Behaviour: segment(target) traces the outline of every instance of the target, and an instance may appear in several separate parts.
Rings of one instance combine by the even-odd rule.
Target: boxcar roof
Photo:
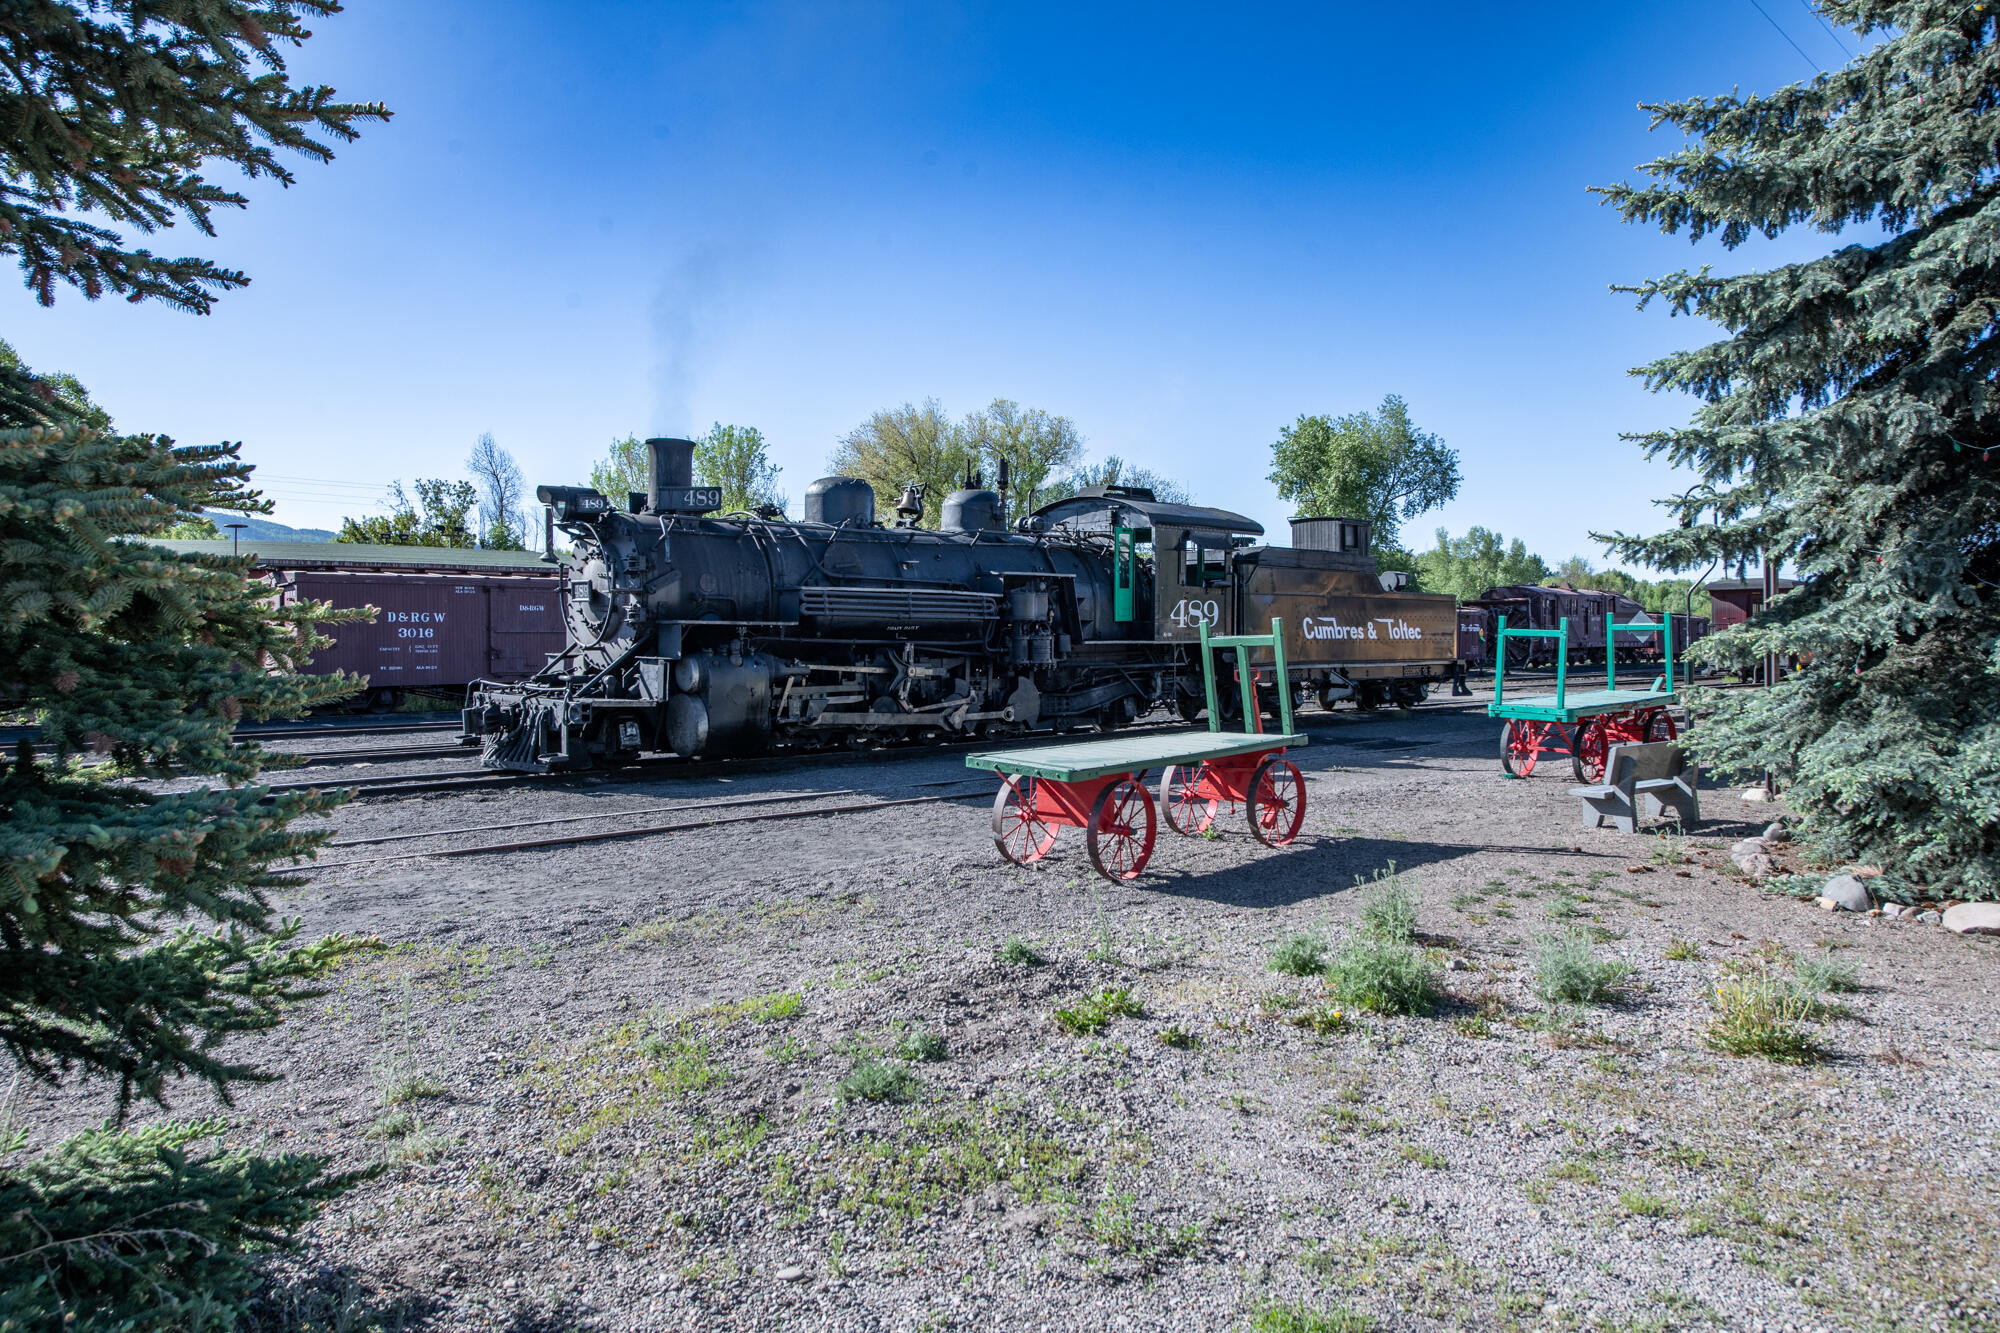
[[[275,569],[413,569],[427,571],[463,570],[553,575],[556,568],[533,552],[328,542],[289,542],[246,539],[241,542],[241,554],[255,556],[259,567]],[[230,540],[154,540],[150,543],[182,554],[230,555],[233,546]]]

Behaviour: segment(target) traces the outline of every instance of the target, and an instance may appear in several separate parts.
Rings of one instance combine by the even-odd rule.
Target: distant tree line
[[[481,433],[466,464],[470,479],[420,478],[414,482],[414,501],[398,479],[389,485],[390,511],[386,514],[344,519],[335,542],[473,549],[525,550],[534,535],[525,515],[523,473],[509,452],[498,445],[490,433]]]

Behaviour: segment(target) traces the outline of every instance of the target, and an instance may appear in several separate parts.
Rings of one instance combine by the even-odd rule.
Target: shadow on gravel
[[[238,1326],[242,1333],[298,1333],[302,1330],[330,1329],[422,1330],[439,1326],[434,1322],[447,1311],[444,1303],[429,1294],[386,1291],[349,1265],[328,1263],[304,1271],[296,1269],[274,1273]]]
[[[1232,906],[1257,908],[1288,906],[1355,889],[1357,877],[1366,881],[1393,861],[1399,870],[1409,870],[1487,850],[1483,847],[1443,845],[1404,840],[1306,836],[1283,852],[1268,852],[1257,860],[1220,872],[1190,872],[1155,863],[1135,888],[1181,897],[1202,899]]]

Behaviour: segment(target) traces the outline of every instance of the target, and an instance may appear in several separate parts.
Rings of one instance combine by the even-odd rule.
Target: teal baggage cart
[[[996,772],[1003,778],[990,821],[996,846],[1007,861],[1027,866],[1050,852],[1060,827],[1085,828],[1089,861],[1100,874],[1117,883],[1137,878],[1150,860],[1156,836],[1156,809],[1163,809],[1169,826],[1186,837],[1209,832],[1223,806],[1245,809],[1250,833],[1269,846],[1282,846],[1296,839],[1305,811],[1303,777],[1284,752],[1308,742],[1294,730],[1281,621],[1274,617],[1270,635],[1212,636],[1201,626],[1201,652],[1209,720],[1208,730],[1179,730],[968,756],[968,767]],[[1213,649],[1234,651],[1246,732],[1222,729]],[[1256,698],[1258,674],[1246,656],[1249,648],[1271,649],[1282,731],[1266,734]],[[1158,803],[1146,784],[1147,773],[1158,768]]]
[[[1646,689],[1618,689],[1614,653],[1607,651],[1606,688],[1570,691],[1566,673],[1567,617],[1554,630],[1508,629],[1504,613],[1498,619],[1494,649],[1495,689],[1488,716],[1504,719],[1500,737],[1500,763],[1508,777],[1529,777],[1542,755],[1568,755],[1578,782],[1597,783],[1602,777],[1609,748],[1616,744],[1675,740],[1677,731],[1669,710],[1676,702],[1671,619],[1657,625],[1643,621],[1607,625],[1607,645],[1617,631],[1661,634],[1665,669]],[[1550,637],[1559,640],[1554,694],[1507,695],[1505,646],[1508,638]]]

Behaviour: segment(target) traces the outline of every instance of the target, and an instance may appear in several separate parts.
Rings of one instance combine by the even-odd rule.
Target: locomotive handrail
[[[1256,673],[1248,660],[1247,649],[1269,647],[1273,652],[1283,734],[1292,735],[1294,730],[1290,684],[1287,672],[1281,618],[1273,616],[1269,635],[1211,636],[1206,620],[1199,625],[1202,664],[1210,732],[1220,732],[1222,728],[1214,670],[1213,649],[1230,649],[1234,651],[1238,679],[1242,695],[1245,734],[1262,733],[1261,715],[1255,700]]]

